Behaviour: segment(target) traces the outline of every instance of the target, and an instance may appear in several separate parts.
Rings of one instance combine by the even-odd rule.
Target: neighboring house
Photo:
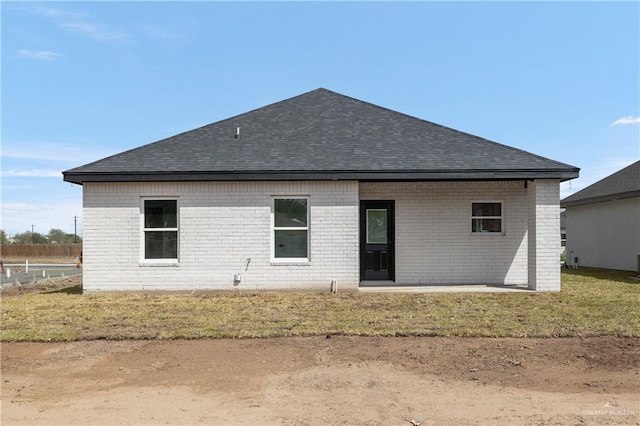
[[[634,271],[638,268],[638,256],[640,256],[640,160],[629,166],[597,182],[562,200],[561,205],[566,208],[567,220],[567,264],[574,265],[582,266]]]
[[[319,89],[64,172],[64,180],[84,186],[84,289],[89,290],[156,290],[227,289],[356,291],[361,285],[495,284],[525,285],[534,290],[558,291],[560,287],[559,182],[579,176],[577,168],[326,90]]]

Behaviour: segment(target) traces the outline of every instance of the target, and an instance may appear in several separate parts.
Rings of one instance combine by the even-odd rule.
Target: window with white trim
[[[163,261],[172,260],[177,261],[178,257],[178,203],[177,199],[142,199],[143,220],[143,260],[158,260]]]
[[[309,230],[309,219],[308,198],[304,197],[292,197],[288,198],[273,198],[273,241],[273,255],[275,259],[283,259],[308,260],[309,244],[309,240],[308,236]]]
[[[501,202],[472,202],[471,211],[471,227],[472,233],[503,233],[503,211]]]

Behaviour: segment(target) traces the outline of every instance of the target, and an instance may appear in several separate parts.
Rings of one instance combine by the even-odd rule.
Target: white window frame
[[[175,265],[179,264],[180,254],[180,201],[178,196],[146,196],[140,198],[140,265],[158,265],[162,266]],[[145,201],[176,201],[176,228],[145,228]],[[176,232],[176,258],[169,258],[147,259],[145,255],[145,236],[146,232],[161,232],[163,231],[171,231]]]
[[[501,200],[472,200],[469,206],[470,216],[471,219],[469,223],[470,225],[470,231],[472,235],[496,236],[501,235],[505,235],[505,203]],[[501,231],[497,232],[481,232],[473,231],[473,223],[474,219],[500,219],[500,225]],[[501,216],[473,216],[473,204],[500,204]]]
[[[271,262],[274,263],[286,264],[299,263],[308,264],[311,258],[310,253],[311,248],[310,227],[311,214],[310,213],[311,207],[310,196],[306,195],[279,195],[271,197],[270,227],[271,229],[270,248],[271,254]],[[275,201],[282,199],[303,199],[307,201],[307,222],[306,227],[275,227]],[[307,257],[295,258],[290,258],[276,257],[275,252],[275,238],[276,232],[281,230],[295,230],[299,231],[303,230],[307,232]]]

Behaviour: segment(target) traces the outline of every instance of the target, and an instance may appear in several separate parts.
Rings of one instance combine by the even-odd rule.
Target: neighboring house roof
[[[638,161],[568,197],[564,198],[561,202],[561,207],[568,207],[627,198],[636,197],[640,197],[640,161]]]
[[[336,93],[322,88],[113,156],[64,172],[64,180],[75,183],[107,181],[248,180],[308,180],[341,179],[366,180],[455,180],[552,178],[566,180],[578,177],[578,168]]]

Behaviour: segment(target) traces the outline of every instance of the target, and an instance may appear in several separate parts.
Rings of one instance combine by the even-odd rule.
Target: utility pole
[[[32,223],[31,228],[31,234],[32,244],[34,244],[34,226]]]
[[[77,243],[77,216],[74,216],[74,243]]]

